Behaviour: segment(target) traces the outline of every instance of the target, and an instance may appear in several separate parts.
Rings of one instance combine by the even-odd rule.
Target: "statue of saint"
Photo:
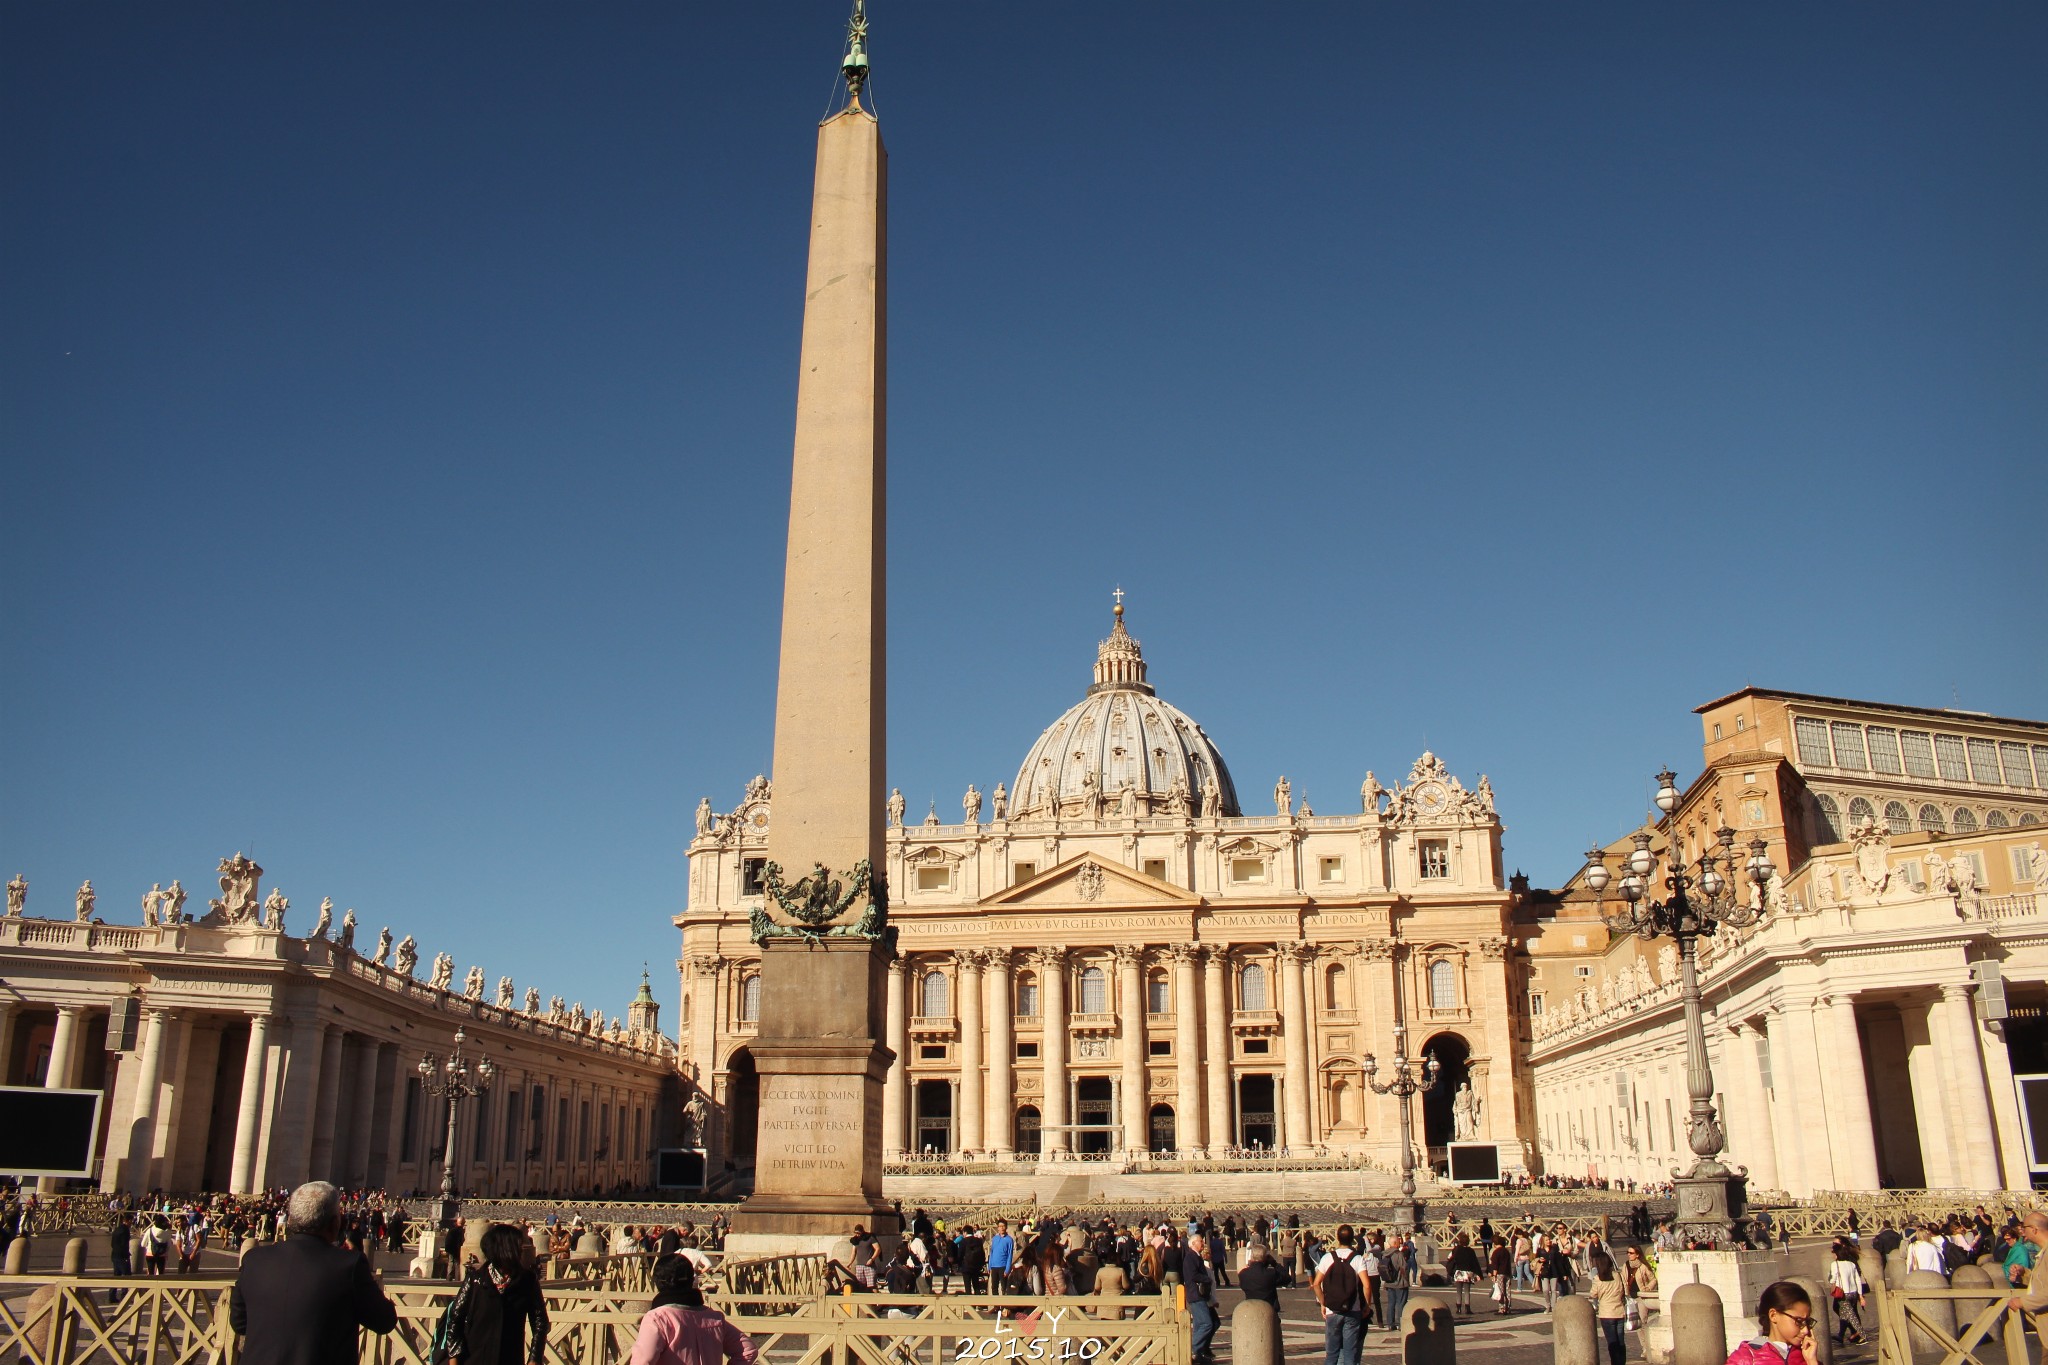
[[[1202,783],[1202,808],[1200,814],[1206,817],[1213,818],[1222,816],[1220,784],[1213,771],[1205,771]]]
[[[385,965],[392,946],[392,940],[389,927],[382,927],[371,961],[381,967]]]
[[[320,939],[326,939],[333,922],[332,905],[331,897],[323,897],[318,909],[317,920],[310,937]]]
[[[175,879],[165,894],[160,904],[161,922],[166,925],[177,924],[183,921],[183,907],[187,899],[187,894],[179,880]]]
[[[1468,1081],[1461,1083],[1452,1103],[1455,1140],[1468,1141],[1477,1138],[1480,1102]]]
[[[1136,788],[1133,783],[1126,781],[1121,787],[1118,794],[1118,814],[1122,817],[1135,817],[1137,813]]]
[[[710,797],[701,798],[695,814],[695,826],[697,835],[702,836],[710,834],[713,828],[714,818]]]
[[[903,827],[907,806],[907,802],[899,788],[893,788],[886,804],[888,824],[894,827]]]
[[[485,989],[486,979],[482,968],[474,964],[465,977],[465,998],[472,1000],[481,1000]]]
[[[508,975],[500,978],[497,984],[496,1003],[499,1008],[510,1009],[514,1006],[515,988],[513,978]]]
[[[289,902],[277,887],[273,887],[262,907],[263,914],[262,923],[264,928],[281,932],[285,929],[285,915],[289,908]]]
[[[708,1107],[702,1093],[693,1095],[684,1108],[684,1128],[682,1145],[687,1148],[703,1146],[707,1135],[705,1123],[708,1113]]]
[[[350,908],[345,911],[336,941],[339,947],[345,951],[352,951],[357,919],[354,909]]]
[[[983,801],[982,793],[971,783],[963,797],[963,809],[966,824],[973,825],[979,824]]]
[[[1485,811],[1491,813],[1496,811],[1494,793],[1487,775],[1482,773],[1480,777],[1476,793],[1476,798]]]
[[[1102,812],[1102,801],[1099,781],[1092,769],[1084,772],[1082,787],[1083,814],[1085,818],[1098,819]]]
[[[1284,775],[1275,783],[1274,796],[1277,814],[1283,818],[1291,814],[1292,799],[1290,782]]]
[[[529,987],[524,995],[524,1013],[530,1016],[538,1015],[540,1008],[540,995],[537,988]]]
[[[82,883],[76,894],[75,901],[75,914],[77,922],[89,922],[92,918],[96,900],[96,894],[89,879]]]
[[[146,926],[156,926],[159,922],[159,908],[163,898],[163,893],[160,883],[153,883],[151,888],[142,896],[141,905],[143,918],[142,923]]]
[[[1368,770],[1361,788],[1362,810],[1364,814],[1375,817],[1380,816],[1382,799],[1385,794],[1385,789],[1377,780],[1373,770]]]
[[[452,983],[453,971],[453,960],[451,955],[444,951],[437,954],[433,960],[430,983],[433,988],[445,991],[449,989]]]
[[[991,795],[991,816],[994,821],[1005,821],[1008,817],[1008,795],[1004,784],[998,781]]]
[[[18,917],[23,915],[28,884],[23,876],[18,873],[7,884],[7,916]]]
[[[410,977],[414,975],[418,960],[417,945],[412,935],[408,934],[398,944],[394,952],[392,964],[393,968],[403,976]]]

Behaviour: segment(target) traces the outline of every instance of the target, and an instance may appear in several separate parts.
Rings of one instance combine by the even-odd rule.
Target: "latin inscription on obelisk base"
[[[763,956],[760,1028],[750,1047],[760,1078],[754,1193],[735,1213],[728,1257],[830,1249],[857,1221],[876,1231],[895,1232],[897,1220],[881,1196],[883,1081],[894,1056],[883,1041],[887,964],[894,951],[883,881],[885,430],[886,159],[875,120],[859,103],[866,69],[864,16],[857,5],[846,56],[849,104],[819,127],[800,371],[774,744],[774,795],[763,903],[752,929]]]

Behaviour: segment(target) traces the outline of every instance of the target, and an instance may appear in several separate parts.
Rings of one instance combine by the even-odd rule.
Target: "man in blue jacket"
[[[988,1240],[987,1256],[991,1293],[1003,1293],[1003,1283],[1015,1265],[1015,1242],[1010,1234],[1006,1220],[998,1219],[994,1233]]]

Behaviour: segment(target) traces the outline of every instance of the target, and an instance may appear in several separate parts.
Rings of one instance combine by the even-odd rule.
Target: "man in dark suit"
[[[396,1326],[396,1309],[377,1283],[364,1256],[337,1245],[343,1221],[337,1187],[318,1180],[301,1186],[289,1198],[286,1242],[253,1248],[243,1260],[230,1300],[230,1322],[235,1332],[245,1339],[239,1358],[243,1365],[356,1365],[358,1328],[385,1335]]]

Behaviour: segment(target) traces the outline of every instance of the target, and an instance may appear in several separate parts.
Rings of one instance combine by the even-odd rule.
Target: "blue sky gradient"
[[[872,56],[891,169],[891,782],[953,819],[964,787],[1007,781],[1040,729],[1081,694],[1119,582],[1160,691],[1211,731],[1255,810],[1281,772],[1322,811],[1349,809],[1367,767],[1388,779],[1427,746],[1500,793],[1510,862],[1549,884],[1641,814],[1656,767],[1698,768],[1696,704],[1746,684],[2046,717],[2041,511],[2048,488],[2048,9],[2031,4],[1208,6],[874,3]],[[706,793],[723,810],[768,762],[813,128],[832,91],[844,7],[828,4],[8,5],[0,13],[6,192],[0,200],[0,610],[0,865],[30,877],[32,912],[63,915],[87,875],[119,923],[151,882],[179,876],[201,905],[220,856],[252,850],[307,926],[321,895],[489,973],[619,1010],[648,960],[669,1000],[691,807]]]

